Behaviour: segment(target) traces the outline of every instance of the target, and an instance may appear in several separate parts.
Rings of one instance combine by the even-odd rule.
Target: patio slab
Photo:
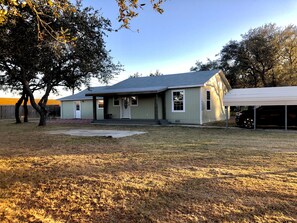
[[[79,129],[72,129],[68,130],[64,130],[50,131],[47,133],[52,134],[62,134],[74,136],[79,136],[92,137],[97,136],[102,137],[106,137],[119,138],[131,136],[136,135],[144,134],[147,132],[133,131],[128,131],[110,130],[97,130]]]

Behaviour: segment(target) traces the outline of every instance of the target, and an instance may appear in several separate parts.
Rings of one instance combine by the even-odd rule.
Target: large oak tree
[[[69,88],[79,87],[82,84],[88,84],[92,77],[96,78],[103,82],[107,82],[113,75],[117,74],[120,69],[120,65],[114,64],[109,54],[105,47],[105,43],[103,38],[110,29],[110,22],[102,17],[99,13],[90,8],[82,9],[80,5],[76,5],[76,10],[64,12],[59,19],[55,19],[52,15],[53,11],[48,7],[47,14],[43,19],[51,24],[52,28],[57,30],[61,27],[66,27],[70,39],[75,37],[75,42],[68,42],[57,44],[55,40],[49,36],[40,42],[36,34],[38,27],[38,23],[29,9],[23,8],[22,16],[8,22],[0,28],[0,71],[4,72],[0,80],[3,84],[9,86],[12,90],[16,86],[21,86],[23,91],[23,95],[29,96],[31,104],[40,115],[40,120],[39,125],[42,126],[46,124],[46,106],[49,94],[54,91],[59,86],[65,86]],[[37,89],[42,89],[44,94],[40,101],[36,103],[33,92]]]

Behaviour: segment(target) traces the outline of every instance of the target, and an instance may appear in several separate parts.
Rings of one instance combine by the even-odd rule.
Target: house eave
[[[204,85],[205,84],[201,84],[197,85],[191,85],[177,86],[168,87],[168,89],[175,89],[188,88],[203,87]]]

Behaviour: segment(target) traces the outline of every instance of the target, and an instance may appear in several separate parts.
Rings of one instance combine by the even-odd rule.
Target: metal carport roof
[[[297,105],[297,86],[289,86],[285,87],[275,87],[255,88],[233,89],[228,92],[224,97],[223,101],[225,106],[251,106],[274,105]]]

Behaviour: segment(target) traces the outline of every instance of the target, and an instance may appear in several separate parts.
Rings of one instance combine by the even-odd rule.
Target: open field
[[[46,128],[36,127],[36,123],[16,125],[6,121],[0,121],[0,222],[297,222],[297,132],[236,130],[188,128],[182,127],[128,127],[57,124],[49,124]],[[146,131],[147,134],[118,139],[99,137],[79,137],[60,135],[50,135],[45,132],[49,131],[75,128],[132,130],[137,131]]]

